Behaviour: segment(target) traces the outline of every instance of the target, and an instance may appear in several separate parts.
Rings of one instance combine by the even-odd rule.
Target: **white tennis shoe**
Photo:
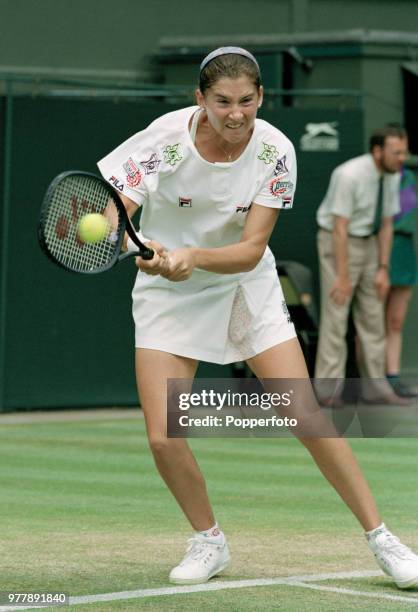
[[[396,537],[382,524],[380,528],[376,529],[372,534],[366,535],[369,546],[382,570],[394,580],[399,589],[403,589],[415,586],[418,586],[418,556],[406,546]]]
[[[225,538],[222,532],[219,536],[213,537],[206,537],[198,533],[188,540],[188,547],[185,556],[179,565],[173,568],[169,576],[170,583],[181,584],[197,584],[206,582],[212,577],[218,574],[227,567],[230,561],[229,549]]]

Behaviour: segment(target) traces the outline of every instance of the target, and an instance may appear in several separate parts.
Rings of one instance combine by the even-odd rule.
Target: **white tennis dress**
[[[251,203],[274,208],[291,208],[296,184],[296,161],[293,145],[283,133],[265,121],[256,118],[254,131],[246,148],[237,160],[229,163],[211,163],[201,157],[194,144],[199,108],[194,106],[166,114],[153,122],[144,130],[131,137],[98,163],[102,175],[120,192],[142,207],[141,232],[145,240],[154,239],[170,250],[183,247],[215,248],[239,242]],[[164,351],[191,358],[222,364],[245,360],[279,343],[295,337],[295,329],[290,320],[276,270],[274,258],[268,246],[259,264],[249,273],[221,274],[195,269],[189,280],[176,282],[138,272],[133,292],[133,310],[136,346]],[[193,115],[192,128],[189,132],[189,122]]]

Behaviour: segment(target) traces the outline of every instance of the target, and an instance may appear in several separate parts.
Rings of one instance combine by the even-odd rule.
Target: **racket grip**
[[[149,260],[153,259],[154,255],[154,251],[153,250],[148,248],[144,248],[139,254],[141,258],[145,260]]]

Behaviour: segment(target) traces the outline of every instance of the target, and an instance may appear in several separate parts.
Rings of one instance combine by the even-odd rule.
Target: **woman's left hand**
[[[374,285],[377,292],[378,298],[380,301],[384,302],[387,296],[387,294],[390,288],[390,281],[388,272],[386,268],[379,268],[376,274],[375,279]]]
[[[196,264],[193,250],[190,248],[181,248],[169,252],[166,256],[167,258],[167,265],[165,271],[161,273],[161,276],[171,281],[176,282],[187,280],[191,276]]]

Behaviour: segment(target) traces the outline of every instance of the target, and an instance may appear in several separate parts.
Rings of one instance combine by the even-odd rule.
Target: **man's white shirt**
[[[371,154],[366,154],[347,161],[339,166],[333,171],[327,192],[317,212],[317,222],[321,228],[332,231],[335,215],[349,219],[348,230],[349,235],[362,237],[372,235],[378,197],[379,181],[380,175]],[[383,217],[392,217],[400,211],[400,173],[383,173]]]

